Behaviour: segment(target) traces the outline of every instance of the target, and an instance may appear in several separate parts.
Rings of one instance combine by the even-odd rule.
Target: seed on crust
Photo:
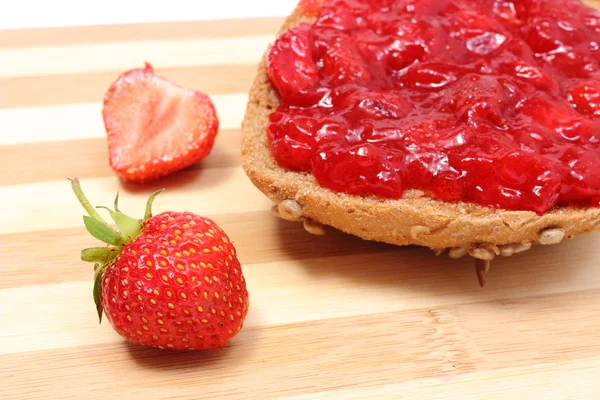
[[[561,242],[565,236],[564,230],[560,228],[549,228],[551,229],[546,229],[541,232],[539,239],[539,243],[543,245],[550,245],[557,244]]]
[[[508,244],[501,246],[500,247],[500,255],[505,257],[520,253],[528,250],[531,249],[532,245],[531,243],[524,243],[526,244],[518,243],[514,243],[512,244]]]
[[[277,209],[278,207],[279,216],[284,219],[290,221],[298,221],[302,219],[303,213],[301,206],[297,202],[293,200],[287,199],[289,200],[284,200],[278,204]]]
[[[493,252],[496,256],[500,254],[500,250],[498,246],[493,244],[483,244],[478,247],[489,249],[487,250],[489,250]]]
[[[305,220],[304,218],[304,227],[306,231],[314,235],[320,236],[325,235],[325,230],[322,224],[310,218],[306,218]]]
[[[470,255],[474,258],[481,260],[490,261],[494,259],[496,255],[494,251],[485,247],[477,247],[479,248],[474,248],[469,250],[469,255]]]
[[[283,218],[280,213],[277,205],[274,205],[271,209],[271,214],[276,217],[281,218]]]
[[[478,259],[475,263],[476,274],[479,282],[480,287],[484,287],[486,283],[491,264],[489,260],[484,260]]]
[[[459,259],[469,254],[469,248],[463,247],[457,247],[449,250],[449,257],[453,259]]]
[[[416,225],[411,227],[410,232],[411,236],[413,239],[417,239],[421,234],[427,235],[431,233],[431,229],[427,227],[419,225]]]
[[[443,248],[439,248],[437,249],[432,249],[434,253],[435,256],[439,256],[444,253],[444,251],[447,249]]]

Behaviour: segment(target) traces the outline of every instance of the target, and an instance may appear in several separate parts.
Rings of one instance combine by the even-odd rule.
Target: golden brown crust
[[[566,237],[583,234],[600,229],[600,208],[577,209],[573,208],[559,208],[540,216],[532,212],[496,210],[468,203],[447,203],[427,197],[418,191],[407,191],[401,200],[384,200],[373,197],[362,197],[335,192],[321,187],[312,175],[287,171],[278,166],[272,158],[266,135],[268,116],[278,105],[278,97],[267,76],[264,56],[249,95],[249,101],[242,127],[242,146],[243,168],[255,186],[276,203],[289,199],[295,200],[301,207],[304,216],[367,240],[379,241],[399,245],[419,245],[435,249],[463,247],[472,248],[486,243],[497,245],[538,242],[542,232],[549,228],[562,228]],[[312,22],[313,18],[301,14],[299,8],[284,23],[282,31],[302,22]]]

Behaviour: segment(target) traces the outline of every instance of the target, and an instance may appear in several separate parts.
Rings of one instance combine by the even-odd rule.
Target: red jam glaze
[[[323,6],[314,25],[301,24],[281,35],[267,54],[268,76],[281,97],[279,107],[270,115],[268,137],[274,159],[284,168],[312,173],[321,186],[336,191],[365,196],[375,195],[381,198],[400,198],[406,189],[420,189],[441,200],[470,202],[495,208],[545,212],[556,206],[600,207],[600,13],[574,0],[333,0]]]

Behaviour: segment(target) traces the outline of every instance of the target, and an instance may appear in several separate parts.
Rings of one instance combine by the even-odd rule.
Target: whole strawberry
[[[114,329],[128,340],[136,344],[170,349],[197,350],[220,348],[241,330],[248,310],[248,294],[243,274],[233,245],[223,230],[211,220],[189,212],[166,212],[152,217],[151,208],[154,197],[160,192],[153,193],[148,200],[144,219],[138,220],[127,216],[118,209],[118,194],[112,211],[106,207],[120,231],[113,230],[90,204],[83,193],[78,180],[71,181],[74,192],[89,215],[83,217],[86,228],[92,236],[106,243],[107,247],[90,248],[82,251],[82,260],[95,263],[94,299],[100,319],[104,311]]]

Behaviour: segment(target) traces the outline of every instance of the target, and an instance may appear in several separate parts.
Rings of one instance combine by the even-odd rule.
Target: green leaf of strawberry
[[[101,323],[103,314],[102,301],[102,278],[104,270],[101,264],[95,264],[94,269],[95,273],[94,274],[94,279],[93,294],[94,302],[96,306],[96,310],[98,314],[99,319],[99,323]]]
[[[101,241],[114,246],[120,246],[124,244],[125,240],[121,235],[112,229],[106,224],[95,219],[89,216],[83,216],[84,223],[88,231],[92,236]]]
[[[95,248],[90,248],[82,250],[81,254],[81,258],[83,261],[96,263],[105,264],[113,260],[118,254],[115,248],[105,247],[99,247]]]
[[[107,210],[114,221],[120,230],[123,236],[126,240],[130,240],[139,234],[142,228],[143,220],[135,219],[124,214],[118,209],[118,202],[119,194],[117,193],[114,203],[114,211],[107,207],[99,207]]]

